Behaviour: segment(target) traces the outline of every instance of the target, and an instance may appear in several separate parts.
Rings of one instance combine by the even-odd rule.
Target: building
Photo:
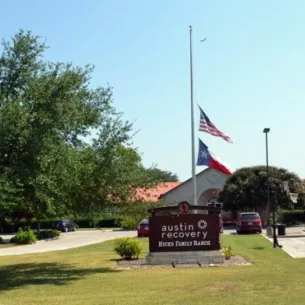
[[[206,206],[214,204],[218,202],[218,196],[219,192],[224,188],[225,183],[229,176],[215,170],[211,168],[207,168],[201,172],[196,175],[197,187],[197,204]],[[192,204],[193,198],[193,188],[192,177],[184,182],[178,185],[160,196],[159,198],[168,205],[177,204],[182,201],[186,201]]]
[[[197,204],[205,206],[216,206],[221,204],[218,200],[219,193],[223,188],[229,176],[225,174],[215,170],[211,168],[207,168],[201,172],[196,175],[197,187]],[[174,205],[178,204],[183,201],[193,204],[193,188],[192,177],[184,182],[178,185],[160,196],[159,199],[163,201],[167,205]],[[222,211],[222,216],[224,224],[229,224],[233,222],[233,216],[231,212],[226,212]]]

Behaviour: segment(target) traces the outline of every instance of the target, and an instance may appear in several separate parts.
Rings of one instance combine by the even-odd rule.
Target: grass
[[[253,263],[252,266],[218,267],[212,268],[146,269],[118,270],[114,269],[116,256],[112,251],[112,242],[108,242],[79,248],[71,250],[19,256],[0,257],[0,305],[14,304],[33,305],[44,303],[50,305],[63,303],[68,305],[93,304],[123,304],[130,305],[146,303],[151,305],[162,304],[224,304],[228,305],[273,304],[304,304],[305,294],[304,285],[305,259],[292,259],[280,249],[273,249],[271,243],[259,235],[246,235],[242,236],[222,236],[222,246],[231,246],[234,254],[240,254]],[[145,245],[147,252],[147,239],[142,239]]]
[[[0,249],[5,248],[7,248],[13,246],[14,244],[7,243],[4,243],[0,244]]]

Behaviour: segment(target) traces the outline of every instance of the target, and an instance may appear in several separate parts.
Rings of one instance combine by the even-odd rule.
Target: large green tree
[[[154,177],[155,180],[161,182],[175,182],[179,181],[178,175],[169,171],[160,169],[156,166],[154,166],[152,167],[147,169],[148,175],[151,175],[149,176]]]
[[[44,60],[46,46],[40,37],[34,36],[29,32],[20,31],[11,40],[3,42],[0,61],[0,215],[8,209],[16,208],[34,215],[38,220],[45,217],[65,214],[74,211],[96,211],[106,202],[128,195],[135,186],[141,186],[147,182],[138,153],[127,145],[132,127],[114,108],[111,88],[100,87],[92,89],[88,84],[93,70],[91,66],[80,67],[74,66],[70,63],[48,62]],[[97,135],[90,145],[82,139],[91,136],[89,130],[97,130]]]
[[[262,208],[268,210],[270,209],[267,204],[268,200],[267,185],[267,177],[266,166],[255,166],[251,167],[247,167],[237,170],[233,175],[229,177],[223,189],[220,193],[220,200],[223,204],[223,209],[228,210],[236,211],[240,210],[244,211]],[[282,168],[274,167],[270,167],[269,170],[270,176],[269,181],[271,198],[275,193],[279,207],[287,209],[292,207],[292,203],[288,196],[284,193],[283,186],[283,181],[289,181],[290,192],[301,193],[303,192],[302,182],[299,177],[294,173]]]

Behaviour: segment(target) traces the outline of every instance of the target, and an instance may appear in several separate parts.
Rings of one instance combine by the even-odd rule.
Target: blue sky
[[[270,165],[282,166],[305,178],[304,143],[305,119],[305,17],[305,0],[267,0],[246,1],[158,0],[151,1],[129,0],[44,1],[36,0],[6,0],[1,3],[0,36],[7,39],[22,28],[45,37],[50,48],[45,58],[56,61],[71,61],[76,65],[94,64],[96,68],[91,82],[92,86],[111,84],[114,89],[114,102],[117,109],[124,112],[124,118],[134,122],[135,130],[139,130],[134,139],[134,144],[143,155],[143,161],[146,166],[156,164],[161,168],[177,173],[181,180],[191,177],[191,142],[189,60],[189,24],[193,25],[194,77],[195,103],[200,105],[217,127],[233,138],[233,145],[203,132],[195,132],[215,155],[230,165],[233,170],[245,166],[265,164],[265,139],[262,131],[264,127],[270,127],[269,144]],[[198,129],[199,113],[196,107],[196,130]],[[204,43],[199,43],[203,37],[208,37]],[[197,166],[197,173],[204,168]]]

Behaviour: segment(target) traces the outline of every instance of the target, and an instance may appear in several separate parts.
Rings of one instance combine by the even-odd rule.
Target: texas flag
[[[230,169],[215,156],[214,156],[212,152],[210,152],[207,146],[199,139],[199,152],[197,162],[197,166],[207,166],[214,169],[227,175],[232,175],[232,173]]]

